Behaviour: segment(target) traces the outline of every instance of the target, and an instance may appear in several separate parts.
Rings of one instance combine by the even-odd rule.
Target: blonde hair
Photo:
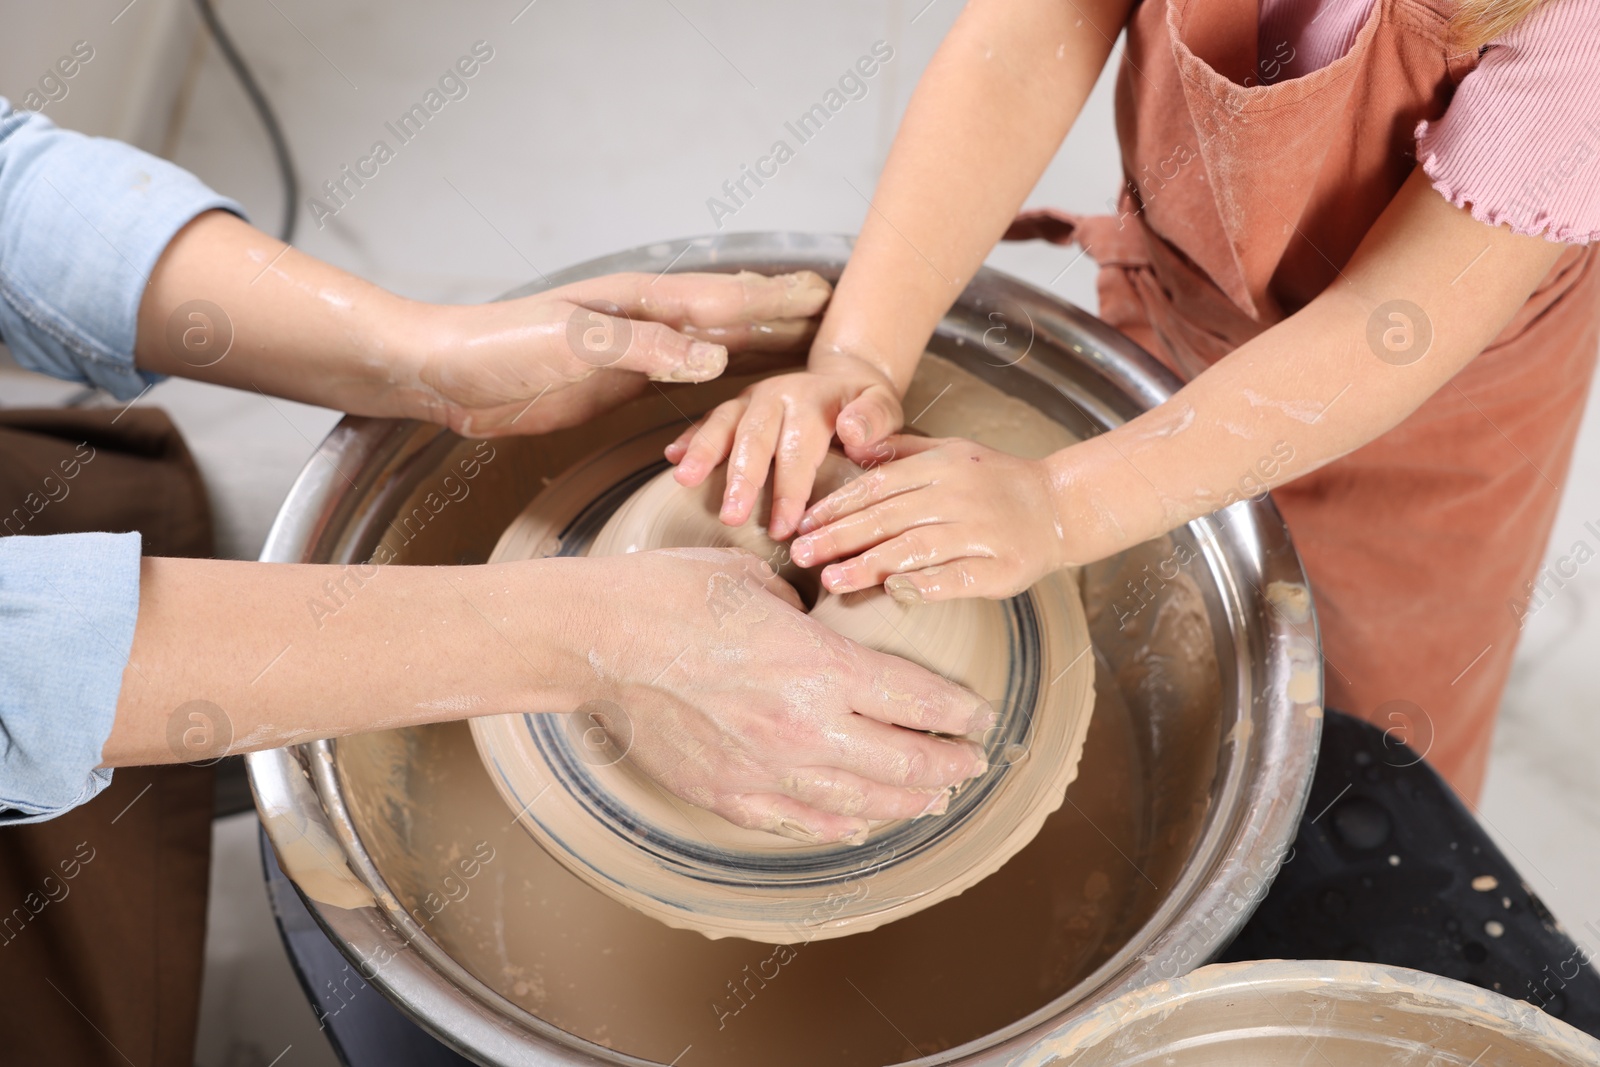
[[[1475,50],[1513,29],[1547,0],[1461,0],[1451,19],[1451,31],[1453,42],[1464,50]]]

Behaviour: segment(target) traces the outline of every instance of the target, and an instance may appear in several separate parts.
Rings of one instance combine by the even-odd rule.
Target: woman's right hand
[[[951,787],[986,770],[980,746],[951,736],[979,732],[990,726],[993,712],[980,697],[906,660],[853,643],[805,615],[795,592],[758,557],[739,550],[679,548],[585,561],[605,574],[591,586],[608,592],[595,600],[595,618],[574,617],[572,632],[594,638],[580,654],[595,683],[579,689],[614,703],[621,721],[604,723],[638,768],[678,797],[738,824],[810,843],[864,840],[869,822],[942,813]]]

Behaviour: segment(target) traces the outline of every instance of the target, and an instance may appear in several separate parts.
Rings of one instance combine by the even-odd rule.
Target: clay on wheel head
[[[820,588],[816,569],[805,570],[791,562],[787,546],[773,541],[755,519],[736,528],[722,524],[718,512],[726,479],[721,469],[693,490],[677,484],[670,469],[660,473],[624,503],[603,526],[586,554],[604,556],[669,547],[731,547],[747,550],[766,561],[813,606],[810,615],[837,632],[868,647],[912,660],[993,700],[1004,688],[1004,609],[993,601],[976,599],[955,600],[910,607],[897,603],[879,587],[839,596]],[[814,499],[819,499],[863,472],[842,455],[830,452],[819,469]],[[770,512],[771,484],[769,480],[753,513],[758,516]]]
[[[944,815],[875,825],[867,845],[808,845],[736,826],[663,792],[621,755],[595,760],[562,715],[505,716],[473,720],[472,730],[491,777],[524,826],[559,861],[600,890],[673,926],[772,943],[791,943],[868,929],[951,897],[988,875],[1023,847],[1061,802],[1074,775],[1093,704],[1093,659],[1074,575],[1060,571],[1009,602],[974,599],[905,606],[877,589],[841,597],[823,592],[754,521],[734,530],[717,519],[723,480],[720,472],[695,489],[680,487],[658,458],[678,428],[669,424],[597,453],[552,483],[507,530],[492,558],[499,561],[538,555],[613,554],[672,547],[741,547],[771,562],[814,604],[812,616],[863,645],[906,657],[980,693],[1001,713],[1000,722],[982,737],[991,768],[961,788]],[[816,493],[821,496],[857,473],[842,456],[825,462]],[[971,379],[949,411],[969,415],[987,387]],[[1018,435],[1017,419],[1007,418],[1005,432]],[[767,514],[766,493],[755,514]]]

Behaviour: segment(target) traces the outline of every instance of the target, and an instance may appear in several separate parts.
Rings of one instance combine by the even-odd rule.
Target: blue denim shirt
[[[130,401],[160,379],[133,366],[138,306],[152,269],[173,236],[195,216],[209,209],[242,210],[182,169],[121,143],[60,130],[40,114],[16,111],[0,97],[0,337],[21,365],[53,376],[99,386]],[[91,533],[40,537],[0,535],[0,823],[32,821],[53,816],[96,795],[111,781],[111,771],[99,768],[130,650],[139,603],[139,535]],[[5,509],[31,506],[26,499],[3,502]]]

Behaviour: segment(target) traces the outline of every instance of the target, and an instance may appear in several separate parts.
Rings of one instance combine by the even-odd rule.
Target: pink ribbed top
[[[1438,192],[1482,222],[1561,242],[1584,244],[1600,238],[1600,0],[1549,0],[1511,32],[1491,42],[1476,69],[1463,79],[1443,118],[1418,125],[1417,156]],[[1258,47],[1260,82],[1268,84],[1303,76],[1334,62],[1348,51],[1370,13],[1374,0],[1260,0]]]

